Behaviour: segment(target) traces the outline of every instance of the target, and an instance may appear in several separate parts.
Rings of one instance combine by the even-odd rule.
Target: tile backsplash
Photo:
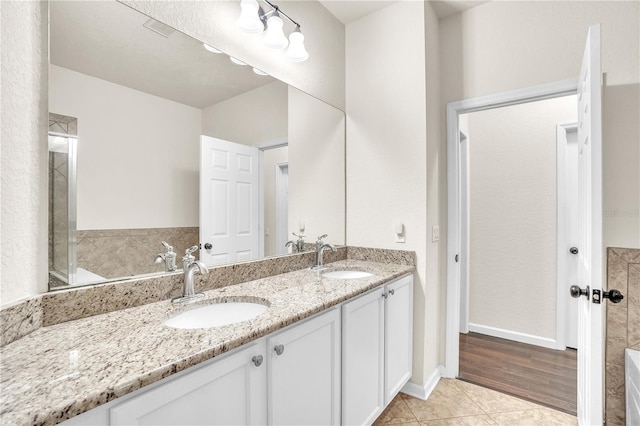
[[[154,264],[154,258],[160,253],[167,252],[161,243],[165,241],[171,245],[177,255],[178,264],[186,249],[199,243],[199,227],[171,227],[169,228],[119,229],[109,230],[79,230],[76,235],[77,259],[78,266],[106,278],[128,277],[135,275],[164,271],[164,266],[160,264]],[[182,266],[177,264],[178,269]]]
[[[175,227],[173,228],[117,229],[109,230],[82,230],[76,231],[76,246],[77,266],[107,279],[126,278],[137,275],[160,272],[164,272],[164,264],[154,264],[154,259],[158,254],[167,251],[160,243],[164,241],[169,243],[177,254],[177,267],[181,268],[179,262],[186,249],[199,243],[199,227]],[[50,284],[53,289],[60,284],[51,280]]]
[[[624,295],[624,299],[618,304],[606,302],[606,376],[605,381],[606,403],[606,425],[625,425],[625,388],[624,351],[626,347],[640,350],[640,249],[610,248],[607,251],[607,290],[617,289]]]

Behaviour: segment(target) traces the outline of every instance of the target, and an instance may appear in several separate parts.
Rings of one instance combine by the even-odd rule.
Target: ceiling
[[[51,1],[50,6],[50,60],[52,64],[170,100],[201,109],[275,81],[272,77],[255,75],[250,67],[233,64],[225,54],[217,54],[206,51],[202,43],[151,19],[162,30],[167,30],[171,34],[165,37],[143,26],[148,21],[148,17],[116,1]]]
[[[198,108],[204,108],[274,81],[270,76],[256,76],[249,67],[232,64],[227,55],[207,52],[200,42],[160,24],[171,33],[167,38],[143,27],[150,18],[118,2],[112,1],[55,1],[50,3],[50,25],[51,63],[88,75]],[[320,0],[323,5],[343,23],[348,24],[397,2],[381,0]],[[487,2],[486,0],[467,1],[457,0],[430,1],[440,19]]]
[[[319,0],[326,8],[344,24],[348,24],[397,2],[398,1],[372,0]],[[490,0],[475,0],[471,1],[465,0],[429,0],[433,7],[439,19],[443,19],[447,17],[471,8],[488,2]]]

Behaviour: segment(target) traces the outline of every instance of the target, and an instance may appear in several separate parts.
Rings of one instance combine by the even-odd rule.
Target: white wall
[[[439,349],[436,343],[444,336],[446,328],[444,322],[439,316],[439,311],[438,307],[446,303],[446,291],[441,290],[438,284],[446,272],[446,244],[444,244],[444,234],[440,230],[440,241],[434,243],[430,237],[433,226],[446,224],[447,213],[440,206],[446,206],[446,195],[438,191],[440,183],[446,176],[446,149],[442,151],[439,125],[441,117],[440,104],[440,53],[439,20],[430,2],[425,2],[425,29],[426,71],[426,95],[427,159],[426,167],[427,173],[427,226],[425,238],[426,242],[426,296],[424,312],[424,329],[423,336],[414,336],[414,343],[423,341],[425,356],[424,362],[425,374],[423,385],[439,360]],[[419,307],[414,303],[414,309]]]
[[[77,203],[77,229],[123,229],[198,226],[199,184],[199,137],[201,133],[201,110],[56,66],[50,65],[50,112],[76,117],[78,122]]]
[[[265,236],[264,240],[265,252],[265,256],[274,256],[278,253],[276,245],[276,184],[276,168],[279,163],[288,163],[288,147],[281,147],[279,148],[265,150],[263,159],[264,205]],[[292,238],[289,232],[287,241]]]
[[[0,207],[1,212],[0,245],[1,260],[0,277],[1,286],[0,303],[3,307],[17,300],[47,290],[47,262],[47,223],[48,197],[46,192],[48,175],[47,132],[47,84],[48,2],[1,2],[0,4],[0,50],[1,54],[0,109],[1,144],[0,153],[1,166]]]
[[[278,139],[283,139],[287,137],[288,86],[282,82],[276,81],[210,106],[202,110],[202,130],[203,134],[237,143],[253,146],[263,142]]]
[[[345,87],[344,26],[317,1],[284,1],[278,3],[282,10],[298,22],[305,37],[305,46],[310,55],[309,59],[302,63],[287,62],[282,55],[264,47],[260,37],[246,34],[239,30],[236,23],[240,13],[240,1],[192,1],[120,0],[120,1],[189,35],[205,42],[288,83],[341,109],[345,106]],[[286,21],[285,30],[288,35],[293,29],[293,25]]]
[[[469,319],[472,324],[541,337],[553,341],[556,337],[556,303],[557,295],[556,272],[557,249],[556,184],[556,124],[577,122],[577,101],[575,96],[561,98],[477,112],[468,115],[470,174],[470,292]]]
[[[601,22],[603,71],[607,73],[607,84],[604,90],[603,136],[604,174],[604,246],[640,247],[640,218],[637,213],[640,205],[640,131],[637,118],[640,114],[640,57],[639,53],[640,24],[640,3],[611,1],[593,2],[540,2],[536,1],[502,2],[493,1],[440,21],[441,98],[443,111],[448,102],[578,77],[588,26]],[[440,181],[439,193],[446,194],[446,178]],[[441,138],[441,152],[446,152],[446,140],[444,131]],[[441,360],[444,360],[444,338],[440,338]],[[607,210],[621,213],[616,217],[606,217]],[[441,275],[441,289],[446,288],[446,274]],[[441,304],[441,318],[445,318],[445,304]],[[444,114],[441,121],[441,129],[445,129]],[[446,235],[446,227],[441,227],[441,234]],[[440,211],[446,208],[446,200]]]
[[[328,234],[326,241],[335,244],[345,244],[345,118],[343,112],[290,86],[288,106],[289,148],[289,233],[298,231],[300,221],[305,220],[305,232],[307,242],[314,242],[317,236]]]
[[[432,373],[437,363],[437,349],[434,344],[437,334],[437,324],[426,321],[425,317],[430,310],[426,305],[437,306],[435,287],[427,281],[426,255],[427,213],[427,144],[425,58],[425,4],[421,2],[398,2],[348,25],[346,30],[347,144],[347,184],[348,196],[347,211],[348,245],[395,249],[414,250],[417,255],[417,271],[414,288],[415,302],[414,335],[414,374],[411,382],[423,384],[427,375]],[[394,243],[393,225],[398,222],[404,223],[406,231],[406,244]]]

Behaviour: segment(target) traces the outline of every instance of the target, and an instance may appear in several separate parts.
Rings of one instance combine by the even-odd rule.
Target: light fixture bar
[[[280,15],[285,17],[292,23],[297,27],[301,26],[289,16],[276,5],[272,3],[268,0],[262,0],[262,1],[270,6],[273,10],[277,11]],[[269,12],[267,13],[272,13],[273,11]]]
[[[274,50],[282,51],[285,58],[292,62],[304,62],[310,57],[304,46],[304,36],[301,31],[301,25],[280,9],[280,7],[268,0],[261,0],[265,5],[269,6],[270,10],[266,11],[259,5],[259,0],[241,0],[241,13],[237,23],[241,30],[247,33],[254,34],[263,33],[262,40],[265,46]],[[294,25],[294,28],[287,38],[283,30],[283,20],[280,16],[284,17]]]

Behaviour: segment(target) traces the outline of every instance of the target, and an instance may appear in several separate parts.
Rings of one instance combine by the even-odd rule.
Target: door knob
[[[212,244],[210,243],[205,243],[204,247],[207,251],[208,250],[212,249]]]
[[[571,247],[569,251],[570,251],[570,253],[575,255],[579,253],[579,251],[577,247]]]
[[[579,298],[580,296],[584,296],[588,298],[589,298],[589,286],[588,286],[584,289],[582,289],[578,286],[573,284],[570,288],[570,294],[572,298]]]
[[[603,292],[603,296],[604,298],[608,298],[612,303],[618,303],[624,299],[624,297],[621,292],[615,289],[611,289],[613,290]]]

